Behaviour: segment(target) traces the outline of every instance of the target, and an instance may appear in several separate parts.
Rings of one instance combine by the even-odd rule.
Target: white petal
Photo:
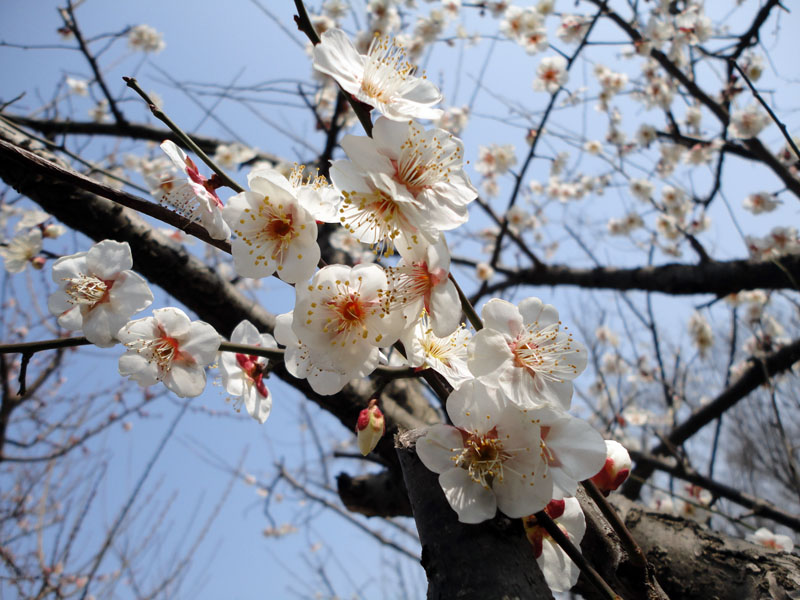
[[[459,468],[454,468],[439,475],[439,482],[451,507],[457,512],[459,521],[466,523],[478,523],[493,518],[496,512],[496,502],[495,497],[491,490],[485,488],[471,480],[466,470]]]
[[[461,433],[454,427],[442,424],[430,426],[425,435],[417,440],[416,451],[423,464],[430,470],[440,474],[455,467],[453,458],[463,447],[463,441]]]

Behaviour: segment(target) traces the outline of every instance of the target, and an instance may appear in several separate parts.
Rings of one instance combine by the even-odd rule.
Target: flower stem
[[[219,177],[223,184],[238,193],[246,191],[236,182],[220,167],[192,140],[190,136],[186,133],[152,102],[147,93],[142,90],[135,78],[131,77],[122,77],[126,84],[144,99],[153,115],[162,122],[179,137],[182,143],[193,152]]]
[[[622,600],[621,596],[615,593],[608,584],[585,559],[578,548],[573,544],[560,528],[550,517],[544,510],[535,513],[536,520],[558,544],[578,567],[581,571],[601,593],[607,600]]]

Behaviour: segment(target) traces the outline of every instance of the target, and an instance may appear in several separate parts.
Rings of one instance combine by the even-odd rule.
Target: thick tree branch
[[[97,135],[128,138],[133,140],[150,141],[160,143],[165,140],[171,140],[177,144],[185,147],[179,137],[168,129],[147,124],[126,122],[122,125],[115,123],[99,123],[91,121],[65,121],[29,118],[4,112],[1,115],[12,122],[39,132],[46,136],[65,135]],[[191,133],[192,138],[203,151],[209,153],[214,153],[219,145],[231,143],[230,141]],[[264,160],[274,163],[282,162],[281,158],[274,154],[258,152],[254,160]]]
[[[516,271],[503,270],[506,279],[487,286],[485,293],[494,294],[505,289],[521,285],[574,285],[584,288],[650,291],[674,295],[701,294],[713,294],[719,297],[744,290],[757,289],[796,289],[800,280],[800,255],[787,255],[768,262],[743,260],[703,262],[695,265],[673,263],[664,265],[622,269],[611,267],[598,267],[590,269],[571,268],[565,265],[550,265]]]

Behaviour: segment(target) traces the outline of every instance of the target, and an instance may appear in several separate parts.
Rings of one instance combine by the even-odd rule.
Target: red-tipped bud
[[[383,415],[377,405],[377,399],[371,399],[367,408],[362,410],[359,415],[356,426],[357,439],[360,452],[365,456],[369,454],[375,447],[385,432],[385,420]]]
[[[590,479],[606,495],[615,490],[628,478],[631,468],[631,459],[627,451],[622,445],[615,441],[611,440],[606,440],[607,458],[602,470]]]

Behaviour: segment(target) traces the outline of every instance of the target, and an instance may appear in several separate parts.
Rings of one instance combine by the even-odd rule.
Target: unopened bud
[[[605,440],[607,455],[606,461],[601,471],[591,478],[591,481],[606,495],[615,490],[628,478],[631,468],[631,459],[626,449],[620,444],[613,440]]]
[[[371,399],[367,408],[362,410],[359,415],[356,426],[357,439],[360,452],[365,456],[369,454],[375,447],[385,432],[385,419],[380,409],[378,408],[376,399]]]
[[[37,256],[31,259],[31,263],[33,268],[37,270],[40,270],[44,268],[46,264],[46,258]]]

